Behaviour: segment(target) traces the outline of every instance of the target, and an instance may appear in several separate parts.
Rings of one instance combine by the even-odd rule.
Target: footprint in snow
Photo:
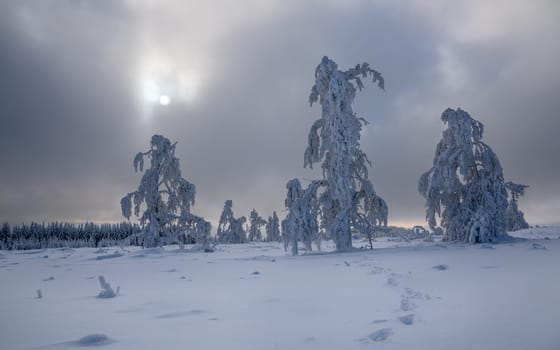
[[[70,344],[76,346],[84,347],[97,346],[101,346],[108,345],[114,342],[115,341],[110,338],[104,334],[91,334],[83,337],[75,341],[68,342],[68,344]]]
[[[394,333],[392,329],[388,328],[384,328],[376,331],[372,333],[368,336],[369,339],[375,342],[382,342],[386,340]]]
[[[51,281],[55,279],[55,277],[54,276],[50,276],[50,277],[44,279],[41,281]]]
[[[403,311],[413,311],[416,307],[416,305],[407,297],[403,297],[401,300],[401,304],[400,309]]]
[[[399,280],[398,282],[396,274],[392,273],[391,273],[388,278],[387,281],[387,285],[391,287],[395,287],[399,285]]]
[[[104,334],[90,334],[78,339],[73,341],[69,341],[55,344],[42,346],[37,349],[60,349],[61,347],[65,348],[84,347],[91,348],[96,347],[94,348],[110,345],[117,342]]]
[[[447,270],[449,268],[448,265],[444,264],[438,264],[440,265],[436,265],[432,267],[433,269],[441,271]]]
[[[413,314],[406,314],[408,315],[401,316],[398,318],[401,323],[405,325],[409,326],[413,324],[415,320],[415,315]]]
[[[380,274],[386,271],[386,269],[381,267],[375,266],[374,266],[370,272],[370,274],[374,275],[379,274]]]

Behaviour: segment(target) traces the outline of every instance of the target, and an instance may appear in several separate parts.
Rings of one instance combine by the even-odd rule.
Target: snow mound
[[[167,252],[164,250],[166,249],[159,247],[155,248],[145,248],[138,252],[132,255],[132,256],[136,258],[151,257],[159,257]]]
[[[120,257],[124,255],[123,253],[115,252],[110,254],[98,255],[96,258],[96,260],[102,260],[116,258]]]
[[[560,226],[548,226],[546,227],[536,227],[512,232],[508,232],[510,236],[518,238],[533,239],[560,239]]]

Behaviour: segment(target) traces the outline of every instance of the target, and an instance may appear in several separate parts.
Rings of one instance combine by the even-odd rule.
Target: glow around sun
[[[160,58],[156,59],[153,58],[144,62],[141,68],[140,95],[145,104],[154,106],[158,105],[164,107],[176,103],[190,103],[196,98],[199,82],[197,74],[193,71],[175,66],[169,62]]]

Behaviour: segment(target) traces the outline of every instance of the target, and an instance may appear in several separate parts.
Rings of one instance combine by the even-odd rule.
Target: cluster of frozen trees
[[[332,238],[338,251],[351,250],[353,234],[362,234],[371,238],[372,233],[384,230],[387,225],[388,207],[385,201],[377,194],[369,177],[368,167],[372,165],[360,146],[361,128],[368,123],[352,110],[356,93],[364,88],[363,79],[370,77],[379,88],[384,89],[384,78],[366,62],[342,72],[334,61],[325,56],[315,70],[315,81],[309,97],[310,104],[317,102],[321,105],[321,117],[312,124],[304,157],[304,167],[322,166],[322,179],[312,180],[305,188],[297,178],[288,182],[285,203],[287,215],[280,225],[276,212],[266,221],[253,209],[247,222],[246,216],[234,217],[232,200],[226,200],[218,225],[216,240],[221,243],[240,243],[263,240],[263,226],[268,240],[283,240],[286,250],[291,244],[293,255],[298,254],[298,243],[302,243],[306,251],[311,251],[313,242],[319,242],[322,237]],[[417,187],[426,200],[426,217],[431,231],[443,233],[448,241],[461,241],[473,243],[498,241],[508,237],[506,231],[528,227],[516,203],[527,186],[504,181],[503,171],[497,156],[488,145],[482,141],[483,125],[461,109],[447,109],[440,117],[447,127],[437,146],[432,168],[421,176]],[[153,135],[150,151],[136,155],[134,167],[142,169],[144,157],[151,159],[151,167],[145,172],[138,190],[125,196],[121,202],[123,215],[130,218],[132,203],[142,227],[144,246],[154,246],[177,240],[178,235],[188,235],[197,241],[209,241],[210,224],[203,219],[190,213],[190,207],[194,204],[195,186],[181,177],[178,160],[174,155],[175,145],[161,135]]]
[[[128,244],[137,244],[138,242],[126,240],[141,230],[137,224],[125,222],[114,224],[103,224],[85,223],[77,224],[64,222],[42,223],[31,222],[30,224],[18,224],[11,226],[7,223],[3,223],[0,229],[0,249],[35,249],[48,248],[71,247],[75,248],[82,247],[115,246],[125,242]]]
[[[279,241],[280,237],[279,220],[275,211],[268,221],[262,218],[254,208],[249,215],[249,222],[246,226],[246,217],[242,216],[238,218],[235,217],[233,211],[233,200],[226,200],[219,221],[216,240],[220,243],[230,244],[234,243],[245,243],[249,241]],[[265,226],[266,237],[264,237],[262,230],[262,226]]]
[[[306,251],[311,251],[313,242],[320,244],[321,238],[332,238],[339,252],[352,249],[353,234],[361,234],[371,238],[373,233],[386,230],[388,217],[388,205],[377,193],[369,177],[370,162],[360,146],[361,130],[368,123],[352,110],[356,93],[364,88],[363,79],[370,78],[380,89],[384,89],[384,78],[366,62],[342,72],[334,61],[325,56],[315,70],[315,81],[309,97],[310,104],[319,103],[322,116],[312,124],[308,137],[308,144],[304,154],[304,168],[320,165],[323,178],[310,181],[305,188],[298,178],[288,181],[285,205],[288,214],[281,223],[275,211],[266,221],[253,209],[248,217],[234,217],[232,200],[226,200],[218,223],[216,241],[227,244],[254,241],[283,241],[286,250],[291,244],[292,255],[298,254],[298,243],[302,243]],[[484,126],[462,109],[447,109],[440,116],[446,126],[442,138],[437,145],[432,167],[419,178],[418,190],[426,200],[426,217],[430,231],[443,233],[445,240],[474,243],[499,241],[508,237],[506,231],[527,228],[528,224],[518,206],[518,200],[528,186],[504,181],[503,171],[497,156],[482,139]],[[0,244],[6,248],[29,246],[32,241],[39,247],[55,245],[62,241],[79,241],[81,246],[97,246],[103,241],[121,241],[126,237],[133,243],[151,247],[175,243],[196,243],[206,246],[212,239],[210,222],[190,212],[195,203],[196,187],[181,176],[179,159],[175,155],[176,144],[161,135],[152,135],[149,150],[137,154],[133,162],[134,169],[143,173],[138,189],[124,196],[121,201],[122,215],[128,219],[134,214],[139,220],[139,226],[129,224],[95,227],[92,223],[76,226],[64,224],[17,226],[11,230],[5,223],[0,230]],[[149,167],[144,169],[145,161],[149,161]]]

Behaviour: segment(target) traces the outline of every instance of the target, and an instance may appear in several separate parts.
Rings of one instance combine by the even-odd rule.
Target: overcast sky
[[[132,160],[136,152],[148,149],[151,134],[158,133],[178,142],[176,154],[180,159],[183,177],[197,185],[195,212],[216,223],[226,199],[233,199],[235,215],[247,215],[253,207],[264,217],[277,210],[282,218],[286,182],[293,178],[311,179],[319,175],[302,167],[309,128],[320,113],[319,106],[309,107],[308,98],[316,66],[326,54],[344,70],[365,61],[385,76],[385,93],[368,82],[356,100],[355,111],[372,123],[363,132],[361,146],[373,163],[370,175],[377,191],[389,203],[389,224],[410,225],[424,222],[424,201],[415,188],[420,174],[429,169],[444,126],[439,117],[446,107],[463,108],[485,125],[484,141],[492,147],[501,160],[506,179],[531,186],[519,203],[530,224],[560,223],[560,1],[472,1],[348,1],[238,1],[78,1],[0,1],[0,221],[121,221],[119,198],[137,187],[141,175],[133,171]]]

